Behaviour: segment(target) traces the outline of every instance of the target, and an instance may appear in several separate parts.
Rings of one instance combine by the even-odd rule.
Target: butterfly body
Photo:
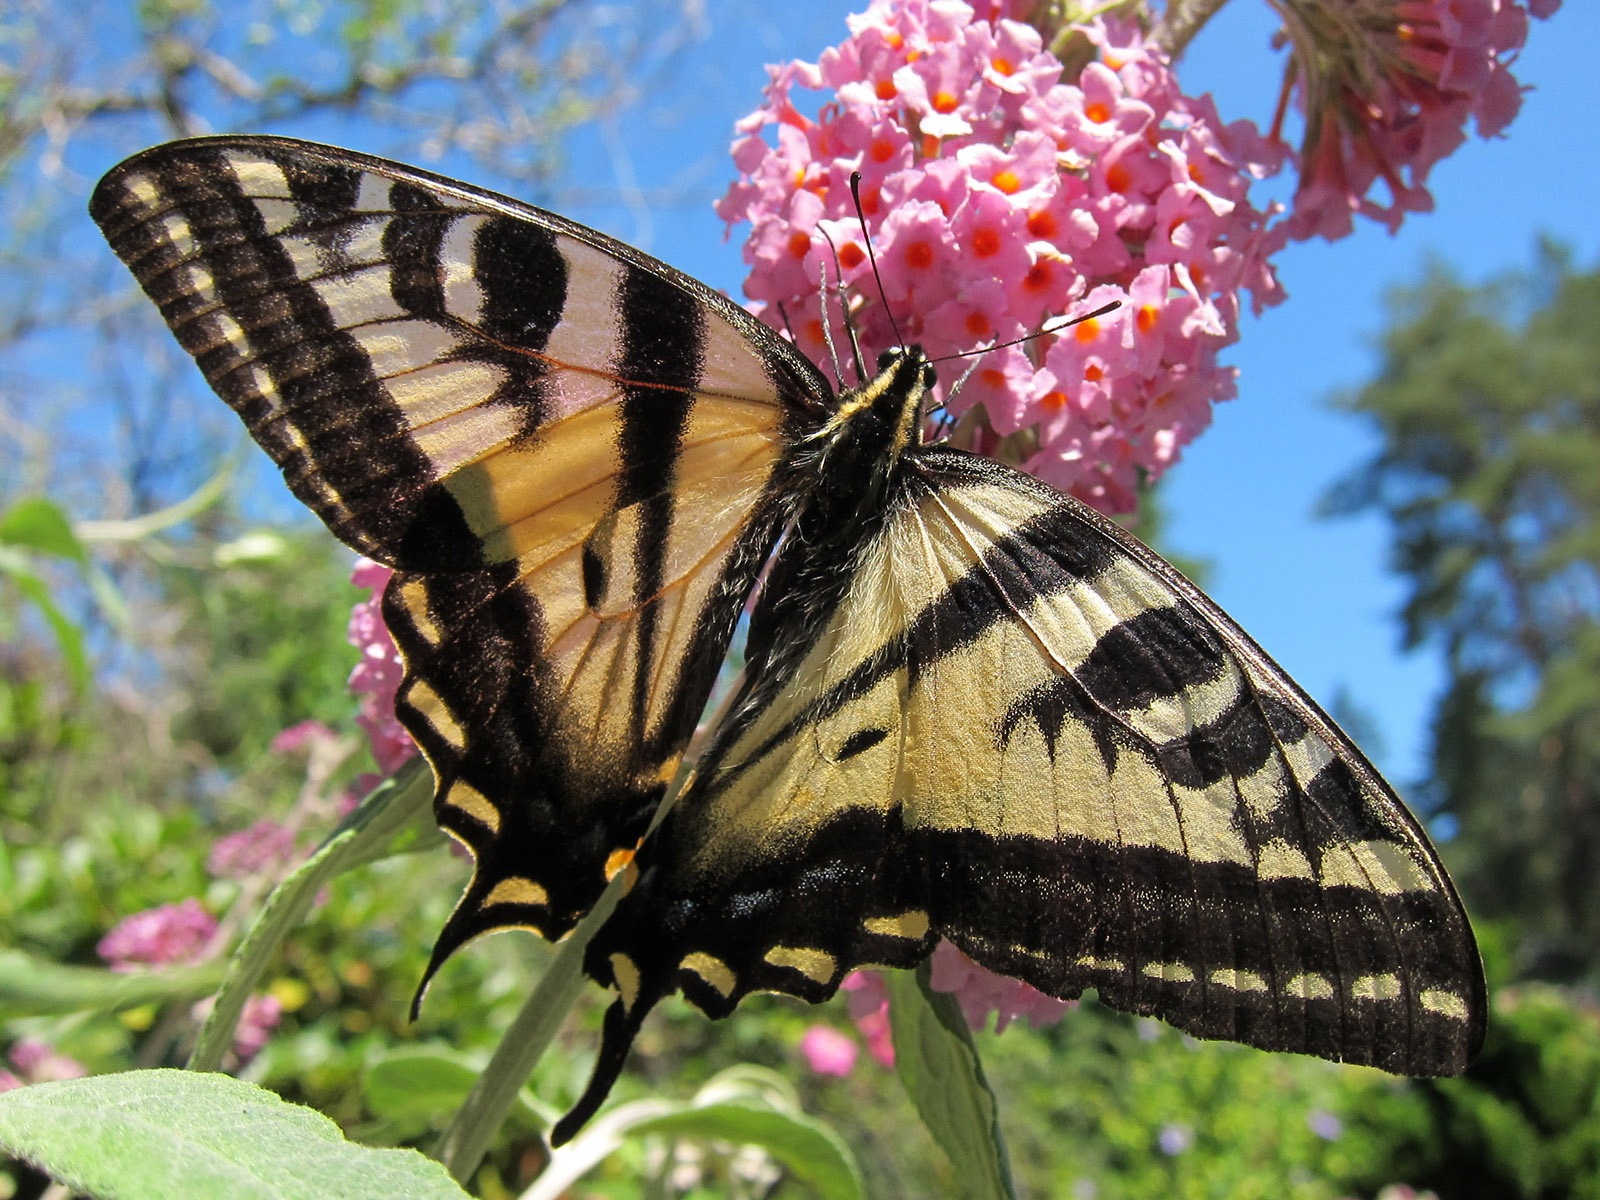
[[[439,823],[473,851],[475,875],[438,941],[428,975],[470,937],[511,926],[564,936],[621,869],[635,881],[587,949],[586,972],[615,991],[592,1084],[555,1135],[567,1138],[603,1101],[649,1008],[675,988],[716,1017],[759,989],[824,1000],[855,966],[920,962],[944,936],[979,963],[1064,998],[1094,987],[1110,1005],[1162,1017],[1193,1033],[1424,1074],[1460,1071],[1482,1041],[1484,987],[1467,918],[1419,826],[1349,740],[1230,619],[1159,557],[1079,502],[999,463],[920,440],[931,365],[914,347],[885,356],[877,376],[839,395],[793,347],[726,299],[660,262],[564,219],[411,167],[281,138],[224,138],[157,146],[109,173],[90,209],[212,383],[332,531],[395,570],[383,608],[407,667],[396,710],[435,769]],[[751,608],[743,679],[664,816],[667,797],[744,608]]]

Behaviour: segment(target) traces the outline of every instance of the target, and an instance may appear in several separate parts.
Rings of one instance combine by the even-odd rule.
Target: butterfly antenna
[[[792,343],[798,345],[797,337],[782,300],[774,302],[782,321],[784,329]]]
[[[1090,312],[1065,319],[1058,324],[1046,326],[1024,335],[993,345],[980,347],[930,360],[935,363],[951,361],[964,358],[975,358],[999,349],[1021,344],[1106,315],[1121,306],[1121,301],[1112,301]],[[971,368],[960,378],[964,380],[971,372]]]
[[[964,385],[981,363],[981,355],[996,347],[988,347],[976,352],[965,352],[961,355],[950,356],[954,358],[971,357],[973,360],[947,390],[941,402],[943,412],[933,436],[936,440],[943,435],[943,428],[946,422],[953,424],[949,415],[948,405],[958,396]]]
[[[1070,327],[1105,315],[1120,307],[1121,301],[1111,301],[1097,309],[1062,321],[1058,324],[1045,326],[1038,330],[998,344],[966,351],[932,360],[934,363],[970,358],[972,362],[945,394],[943,403],[947,405],[959,392],[981,361],[982,356],[996,350],[1031,341],[1048,334],[1053,334]]]
[[[853,171],[850,177],[850,189],[856,213],[862,232],[874,279],[885,314],[889,321],[897,345],[904,345],[904,339],[894,319],[892,311],[887,299],[879,272],[859,193],[859,186],[862,176],[859,171]]]
[[[836,246],[826,229],[818,225],[817,230],[828,244],[835,262],[836,288],[844,327],[851,346],[858,382],[865,382],[868,376],[854,320],[845,291],[842,275],[842,268]],[[820,283],[825,311],[827,289],[824,264]],[[842,373],[838,371],[838,363],[835,357],[836,374],[842,387]],[[829,333],[828,323],[824,320],[824,335]],[[831,338],[828,344],[831,353],[833,347]]]
[[[819,263],[819,300],[822,331],[835,375],[836,384],[841,390],[845,387],[842,368],[831,332],[831,324],[827,311],[829,289],[826,278],[826,261]],[[837,289],[842,317],[847,331],[851,331],[849,311],[844,292],[837,250],[826,230],[819,227],[817,231],[821,234],[833,253],[838,282]],[[858,347],[855,356],[859,379],[861,367],[861,357]],[[855,346],[855,340],[852,335],[851,342]]]

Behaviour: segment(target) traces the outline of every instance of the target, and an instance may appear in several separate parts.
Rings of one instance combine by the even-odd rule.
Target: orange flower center
[[[989,228],[980,228],[975,233],[971,242],[971,247],[975,255],[979,258],[988,258],[998,253],[1001,248],[1001,239],[999,234],[996,230]]]
[[[1023,283],[1024,290],[1034,293],[1040,293],[1048,291],[1053,282],[1054,272],[1050,264],[1044,259],[1032,265],[1024,278]]]
[[[1015,194],[1021,187],[1021,180],[1015,172],[1009,169],[1002,169],[993,176],[991,182],[996,189],[1007,195]]]
[[[905,253],[905,259],[908,265],[914,269],[923,270],[930,268],[933,264],[935,259],[934,249],[927,240],[918,240],[910,243],[907,247]]]

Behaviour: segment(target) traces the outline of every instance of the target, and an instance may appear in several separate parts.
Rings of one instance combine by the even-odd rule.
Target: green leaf
[[[313,1110],[289,1104],[275,1094],[225,1075],[162,1069],[32,1085],[0,1094],[0,1148],[36,1165],[74,1191],[103,1200],[210,1200],[281,1200],[352,1200],[371,1197],[405,1197],[409,1200],[461,1200],[465,1196],[439,1165],[413,1150],[372,1149],[347,1142],[334,1122]]]
[[[276,958],[283,941],[308,913],[320,889],[340,874],[389,855],[398,836],[410,827],[435,838],[439,836],[427,812],[432,793],[431,773],[415,759],[374,790],[305,862],[279,884],[266,902],[258,918],[233,953],[215,1003],[202,1028],[187,1066],[196,1071],[214,1070],[222,1063],[250,995],[256,991]]]
[[[73,686],[80,690],[89,682],[89,666],[83,636],[79,628],[55,602],[51,587],[33,568],[21,553],[0,544],[0,576],[9,580],[19,593],[37,607],[57,638]]]
[[[82,563],[87,561],[88,555],[62,510],[55,504],[41,497],[22,499],[0,516],[0,542],[25,547],[41,553]]]
[[[998,1106],[984,1076],[972,1037],[956,1000],[948,994],[933,992],[927,985],[928,963],[913,972],[885,971],[897,1073],[929,1131],[955,1169],[962,1195],[985,1199],[993,1197],[1015,1200],[1015,1189],[998,1120]]]
[[[763,1068],[746,1065],[720,1072],[689,1102],[651,1100],[619,1105],[600,1115],[569,1144],[554,1152],[550,1164],[522,1200],[552,1200],[565,1195],[579,1179],[631,1137],[652,1134],[761,1147],[787,1170],[791,1178],[824,1200],[856,1200],[866,1194],[859,1167],[844,1140],[827,1125],[799,1111],[793,1088],[781,1075]]]
[[[118,972],[96,968],[61,965],[14,950],[0,949],[0,1022],[25,1017],[87,1012],[108,1013],[145,1005],[198,999],[212,993],[222,977],[223,965],[217,962],[144,971]]]
[[[415,1137],[429,1129],[442,1113],[450,1112],[463,1103],[481,1075],[482,1067],[469,1062],[462,1054],[437,1047],[421,1046],[392,1050],[370,1066],[364,1075],[363,1094],[370,1112],[391,1124],[401,1138]],[[546,1116],[535,1109],[524,1092],[516,1097],[511,1113],[526,1128],[541,1129],[547,1124]]]
[[[759,1145],[784,1166],[792,1178],[825,1200],[853,1200],[864,1195],[864,1185],[854,1160],[841,1137],[827,1125],[805,1114],[783,1112],[749,1104],[723,1102],[687,1108],[673,1113],[645,1117],[631,1129],[638,1134],[660,1133],[706,1141],[718,1140],[740,1145]]]

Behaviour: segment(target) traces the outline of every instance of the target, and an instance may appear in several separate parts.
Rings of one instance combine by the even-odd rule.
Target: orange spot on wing
[[[628,868],[634,861],[637,851],[637,847],[625,849],[618,849],[611,852],[605,863],[604,874],[608,882],[620,872]]]

